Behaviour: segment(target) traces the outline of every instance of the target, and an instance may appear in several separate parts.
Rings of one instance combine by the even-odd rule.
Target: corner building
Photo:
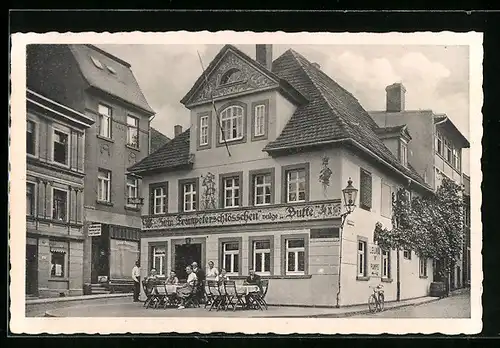
[[[256,45],[256,61],[230,45],[225,45],[181,102],[191,111],[191,127],[150,155],[129,168],[130,172],[142,177],[142,194],[145,203],[142,211],[141,260],[143,276],[154,266],[163,275],[171,269],[176,270],[180,279],[185,279],[184,267],[195,260],[204,268],[211,259],[217,268],[225,268],[231,277],[239,281],[247,276],[249,267],[270,280],[267,299],[270,304],[339,306],[366,303],[371,286],[385,281],[387,300],[396,300],[396,251],[382,252],[372,241],[376,222],[391,225],[391,195],[398,187],[406,186],[415,194],[424,194],[432,191],[406,160],[390,149],[379,133],[390,133],[387,139],[398,142],[412,138],[405,129],[388,132],[378,126],[352,95],[299,53],[289,50],[273,61],[271,45]],[[427,295],[432,277],[432,261],[415,257],[400,264],[401,299]],[[356,210],[348,216],[341,235],[342,191],[350,178],[359,190]]]

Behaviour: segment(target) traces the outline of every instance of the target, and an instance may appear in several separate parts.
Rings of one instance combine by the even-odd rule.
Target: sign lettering
[[[301,204],[273,206],[260,208],[213,211],[189,213],[179,213],[167,214],[159,217],[149,216],[142,218],[143,230],[188,228],[218,226],[229,226],[289,222],[323,220],[335,218],[339,218],[341,213],[341,204],[337,201],[333,202],[324,201],[326,202],[307,203]]]
[[[90,224],[88,227],[88,236],[100,236],[101,234],[101,224],[99,223],[95,223],[97,224]]]
[[[370,256],[369,260],[370,266],[370,276],[373,277],[381,277],[381,265],[380,252],[380,248],[377,246],[371,246],[370,249]]]

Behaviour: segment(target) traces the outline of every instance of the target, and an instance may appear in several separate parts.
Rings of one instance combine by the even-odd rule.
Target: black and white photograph
[[[342,34],[201,32],[112,34],[13,34],[9,196],[10,216],[12,330],[28,333],[212,332],[285,333],[473,333],[481,330],[481,133],[482,79],[482,35],[475,33]]]

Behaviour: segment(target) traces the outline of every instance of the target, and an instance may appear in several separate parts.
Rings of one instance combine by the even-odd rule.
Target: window
[[[287,171],[287,202],[303,202],[307,199],[305,198],[306,194],[306,173],[304,169],[298,169],[292,170]]]
[[[240,106],[230,106],[223,110],[220,115],[220,119],[222,131],[220,133],[220,143],[224,143],[224,141],[231,141],[236,140],[243,139],[243,108]]]
[[[26,215],[33,216],[35,215],[36,195],[36,187],[34,183],[29,183],[29,181],[26,185]]]
[[[257,206],[262,205],[266,205],[271,204],[272,200],[272,177],[270,173],[262,174],[256,174],[252,176],[253,188],[253,205]]]
[[[37,153],[35,152],[36,146],[36,130],[35,132],[36,127],[34,122],[32,121],[27,120],[26,141],[26,150],[27,154],[35,155]]]
[[[65,276],[65,263],[66,253],[61,251],[59,251],[51,250],[51,277],[64,278]]]
[[[360,171],[360,207],[366,210],[370,210],[372,207],[372,178],[371,173],[361,168]]]
[[[209,144],[209,115],[205,115],[200,117],[200,135],[199,144],[200,146],[204,146]]]
[[[305,274],[305,242],[304,238],[290,239],[286,239],[285,243],[286,249],[286,260],[285,258],[286,266],[286,274]]]
[[[455,169],[460,170],[460,159],[459,150],[455,148],[453,148],[453,166]]]
[[[90,56],[91,59],[93,63],[97,68],[102,69],[104,68],[102,63],[96,58],[92,56]]]
[[[382,250],[382,278],[389,279],[390,279],[390,251],[388,251]]]
[[[241,179],[241,175],[237,176],[227,176],[222,178],[223,202],[223,208],[234,207],[239,207],[240,205],[241,194],[240,183]]]
[[[56,130],[54,131],[53,150],[53,160],[61,164],[67,165],[69,161],[68,160],[69,151],[68,150],[68,134]]]
[[[132,147],[137,148],[139,147],[139,119],[131,116],[127,116],[127,144]]]
[[[253,268],[257,273],[264,274],[270,274],[271,268],[271,240],[257,240],[252,242],[253,254]]]
[[[239,252],[240,254],[239,248],[239,244],[236,240],[232,242],[225,242],[222,244],[223,256],[222,263],[222,267],[228,272],[226,273],[232,274],[239,273]]]
[[[68,195],[67,191],[53,188],[52,195],[52,218],[55,220],[66,221],[67,217],[67,209]]]
[[[427,277],[427,259],[422,257],[420,257],[419,260],[419,271],[420,277]]]
[[[452,161],[452,146],[450,142],[449,142],[446,138],[444,142],[445,144],[445,155],[446,159],[450,164]]]
[[[111,172],[107,170],[100,169],[98,172],[98,200],[102,202],[110,202],[111,200]]]
[[[111,129],[112,113],[112,109],[104,105],[100,104],[98,105],[99,121],[99,135],[107,138],[111,138]]]
[[[131,176],[127,176],[127,180],[126,184],[127,190],[127,198],[137,198],[138,196],[138,179],[135,177]],[[137,204],[129,204],[127,199],[127,204],[128,206],[137,207]]]
[[[235,68],[231,68],[221,76],[220,83],[221,85],[235,82],[240,81],[242,80],[243,76],[240,70]]]
[[[366,267],[367,253],[367,243],[366,241],[358,240],[357,262],[357,273],[358,277],[366,277],[367,273]]]
[[[438,132],[436,132],[435,143],[436,148],[436,152],[441,155],[443,155],[443,139],[442,135]]]
[[[168,189],[168,183],[166,182],[164,183],[159,183],[150,185],[150,214],[163,214],[167,213],[168,201],[168,195],[167,197]]]
[[[254,136],[256,137],[265,135],[265,126],[266,106],[264,105],[256,105],[254,109]]]
[[[196,188],[197,190],[196,185],[194,182],[189,182],[191,183],[186,183],[182,185],[183,199],[183,211],[186,212],[194,211],[197,209],[196,204],[196,194],[197,196]]]
[[[152,268],[156,269],[158,275],[165,275],[164,273],[165,268],[166,256],[166,248],[164,247],[155,246],[154,248],[153,246],[153,259]]]
[[[403,250],[403,258],[409,260],[411,260],[411,250]]]
[[[392,213],[392,199],[391,186],[388,185],[384,183],[382,183],[381,190],[381,214],[382,216],[390,218]]]
[[[408,165],[408,147],[405,141],[400,141],[400,160],[403,165],[406,166]]]

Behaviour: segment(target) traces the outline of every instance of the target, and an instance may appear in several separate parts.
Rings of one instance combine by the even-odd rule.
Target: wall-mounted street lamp
[[[341,268],[342,261],[342,249],[343,227],[348,215],[354,211],[358,190],[352,184],[351,178],[349,178],[346,188],[342,189],[343,199],[344,197],[345,212],[341,214],[341,222],[339,234],[339,263],[338,286],[338,290],[336,298],[336,307],[340,306],[341,277],[341,273],[342,267]]]

